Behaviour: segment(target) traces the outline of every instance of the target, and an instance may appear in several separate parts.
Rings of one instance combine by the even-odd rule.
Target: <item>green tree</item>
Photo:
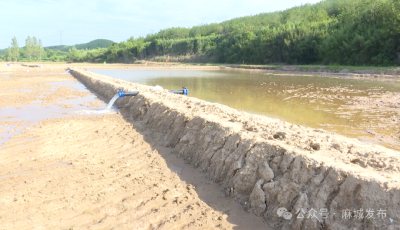
[[[43,48],[41,39],[39,39],[38,46],[38,55],[39,61],[41,61],[44,54],[44,48]]]
[[[70,61],[78,61],[79,57],[79,53],[75,46],[72,46],[72,48],[70,48],[68,53],[67,56],[67,60]]]
[[[32,60],[33,48],[33,41],[31,37],[29,35],[25,42],[25,55],[30,61]]]
[[[11,47],[9,47],[9,50],[8,55],[10,58],[10,59],[15,61],[16,62],[17,62],[20,55],[19,50],[18,43],[16,37],[14,36],[12,40]]]
[[[12,61],[11,51],[11,47],[8,47],[5,54],[4,55],[4,59],[7,61]]]
[[[36,37],[33,37],[32,42],[32,55],[36,61],[37,59],[38,61],[39,53],[39,46],[38,41]]]

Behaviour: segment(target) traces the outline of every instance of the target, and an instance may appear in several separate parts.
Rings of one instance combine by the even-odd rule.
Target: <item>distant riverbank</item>
[[[191,63],[169,62],[168,63],[158,62],[139,61],[133,64],[117,63],[78,63],[50,62],[43,63],[43,67],[48,68],[76,68],[99,69],[188,69],[207,70],[230,69],[239,69],[261,71],[265,71],[277,74],[281,73],[288,74],[299,74],[303,75],[306,73],[314,76],[318,76],[322,75],[329,76],[366,77],[379,78],[383,79],[388,78],[400,78],[400,67],[384,67],[362,66],[333,66],[311,65],[241,65],[229,64],[207,63]],[[26,68],[34,69],[39,67],[41,63],[10,63],[9,67],[5,62],[0,63],[1,69],[13,71],[19,71]]]

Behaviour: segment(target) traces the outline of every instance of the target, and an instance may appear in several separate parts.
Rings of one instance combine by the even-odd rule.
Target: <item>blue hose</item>
[[[184,86],[183,85],[183,90],[173,90],[167,91],[172,93],[179,94],[188,95],[188,89]]]
[[[126,92],[125,92],[121,89],[119,89],[118,93],[119,97],[130,96],[136,96],[139,92],[140,91]]]

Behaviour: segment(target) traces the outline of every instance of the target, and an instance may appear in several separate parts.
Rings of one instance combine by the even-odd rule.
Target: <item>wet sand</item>
[[[28,73],[24,71],[0,72],[0,75],[12,77],[0,77],[0,114],[7,114],[0,117],[0,141],[4,140],[0,146],[0,181],[2,185],[0,192],[0,223],[1,229],[270,229],[264,220],[244,211],[240,205],[231,199],[226,198],[219,185],[207,179],[204,174],[171,153],[171,148],[162,147],[153,142],[141,124],[128,122],[119,114],[81,115],[80,111],[105,109],[105,103],[83,87],[75,78],[68,74],[53,74],[55,69],[36,69]]]
[[[50,74],[35,76],[46,70],[35,69],[29,73],[14,71],[0,72],[0,75],[15,76],[1,78],[1,111],[9,111],[0,118],[0,131],[5,142],[0,147],[0,179],[2,183],[1,198],[0,225],[6,229],[216,229],[271,229],[266,226],[272,223],[279,229],[284,226],[283,219],[275,216],[275,209],[296,203],[296,207],[308,204],[305,200],[292,197],[304,180],[311,180],[308,189],[301,197],[310,198],[310,204],[332,202],[331,208],[342,209],[354,201],[371,204],[387,202],[386,190],[394,194],[390,203],[386,203],[390,217],[397,223],[398,217],[393,215],[398,197],[398,158],[387,157],[387,151],[370,153],[366,145],[364,149],[343,137],[334,136],[334,140],[322,130],[310,130],[292,125],[278,121],[270,123],[246,122],[247,114],[229,120],[235,127],[242,124],[242,135],[256,135],[251,140],[261,139],[285,146],[295,144],[303,156],[292,157],[290,152],[274,157],[270,164],[275,174],[274,182],[258,182],[252,191],[253,184],[243,187],[240,195],[241,181],[246,182],[245,177],[259,173],[258,161],[253,158],[266,153],[259,145],[245,157],[246,166],[242,170],[250,170],[233,178],[235,190],[229,200],[220,185],[211,181],[202,173],[198,172],[202,167],[195,168],[171,153],[172,149],[154,140],[162,139],[162,134],[150,133],[148,125],[128,119],[118,114],[110,114],[102,116],[83,116],[77,111],[104,108],[106,104],[97,98],[83,88],[74,87],[76,80],[69,75]],[[24,116],[19,111],[34,105],[52,112],[39,114],[52,115],[39,120]],[[233,200],[234,195],[248,199],[247,191],[250,187],[251,207],[241,206]],[[268,205],[263,218],[244,212],[243,207],[256,214],[260,204]],[[199,104],[203,114],[211,114],[220,105]],[[283,130],[286,136],[278,137],[272,136],[274,130]],[[182,150],[192,142],[182,139],[179,144]],[[368,193],[379,194],[377,198],[360,200],[362,196],[368,198]],[[198,132],[194,130],[188,138],[193,141]],[[210,126],[209,135],[218,128],[217,123],[215,127]],[[348,172],[337,171],[338,167],[348,169]],[[342,221],[343,227],[353,223]],[[315,140],[320,141],[318,146],[312,145]],[[301,158],[307,155],[313,162]],[[171,113],[160,119],[168,120]],[[151,126],[158,125],[156,117]],[[226,108],[227,114],[236,112]],[[271,129],[276,123],[278,129]],[[262,199],[264,193],[270,195]],[[14,109],[16,114],[9,114]],[[218,137],[211,143],[218,142]],[[55,107],[62,111],[54,111]],[[191,108],[182,102],[186,108]]]

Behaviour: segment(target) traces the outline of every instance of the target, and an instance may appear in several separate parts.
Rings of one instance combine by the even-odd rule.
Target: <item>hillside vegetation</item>
[[[98,48],[107,48],[111,45],[115,43],[113,41],[105,39],[97,39],[87,43],[79,44],[74,45],[77,50],[82,50],[86,49],[90,50]],[[67,52],[73,47],[71,46],[64,46],[60,45],[58,46],[49,46],[44,48],[46,49],[50,49],[64,51],[62,52]]]
[[[30,42],[30,36],[25,41],[25,47],[19,48],[17,53],[10,52],[19,45],[13,39],[12,45],[8,49],[0,50],[0,60],[11,61],[19,60],[20,61],[66,61],[70,60],[71,52],[79,50],[80,54],[84,55],[87,60],[92,56],[98,56],[103,53],[107,51],[107,47],[115,43],[114,41],[103,39],[98,39],[87,43],[79,44],[72,46],[54,46],[42,47],[40,39],[39,38],[39,42],[34,43],[32,48],[32,42]],[[91,61],[96,61],[100,62],[103,59],[90,60]],[[37,39],[34,36],[33,39]],[[91,53],[88,55],[86,54]]]
[[[131,62],[137,59],[148,59],[156,57],[181,56],[192,57],[206,56],[205,60],[226,63],[265,64],[275,63],[298,64],[325,64],[389,66],[398,64],[398,56],[400,49],[400,41],[399,37],[400,27],[400,3],[396,0],[326,0],[316,4],[308,4],[296,7],[283,11],[271,13],[263,13],[258,15],[238,18],[227,21],[188,28],[173,28],[162,30],[155,34],[151,34],[146,37],[132,38],[124,42],[110,46],[105,53],[100,54],[99,58],[109,62]],[[78,61],[87,60],[86,57],[77,55],[74,59]]]
[[[119,62],[132,63],[138,60],[166,61],[166,59],[174,61],[243,64],[296,64],[309,65],[318,64],[364,66],[393,66],[399,64],[400,54],[400,1],[396,0],[326,0],[315,4],[307,4],[295,7],[282,11],[232,19],[221,23],[215,23],[187,28],[171,28],[162,30],[157,33],[137,38],[130,37],[127,41],[113,44],[106,48],[79,50],[80,46],[68,47],[68,55],[64,56],[66,60],[78,62]],[[56,47],[58,52],[66,51],[66,47]]]

